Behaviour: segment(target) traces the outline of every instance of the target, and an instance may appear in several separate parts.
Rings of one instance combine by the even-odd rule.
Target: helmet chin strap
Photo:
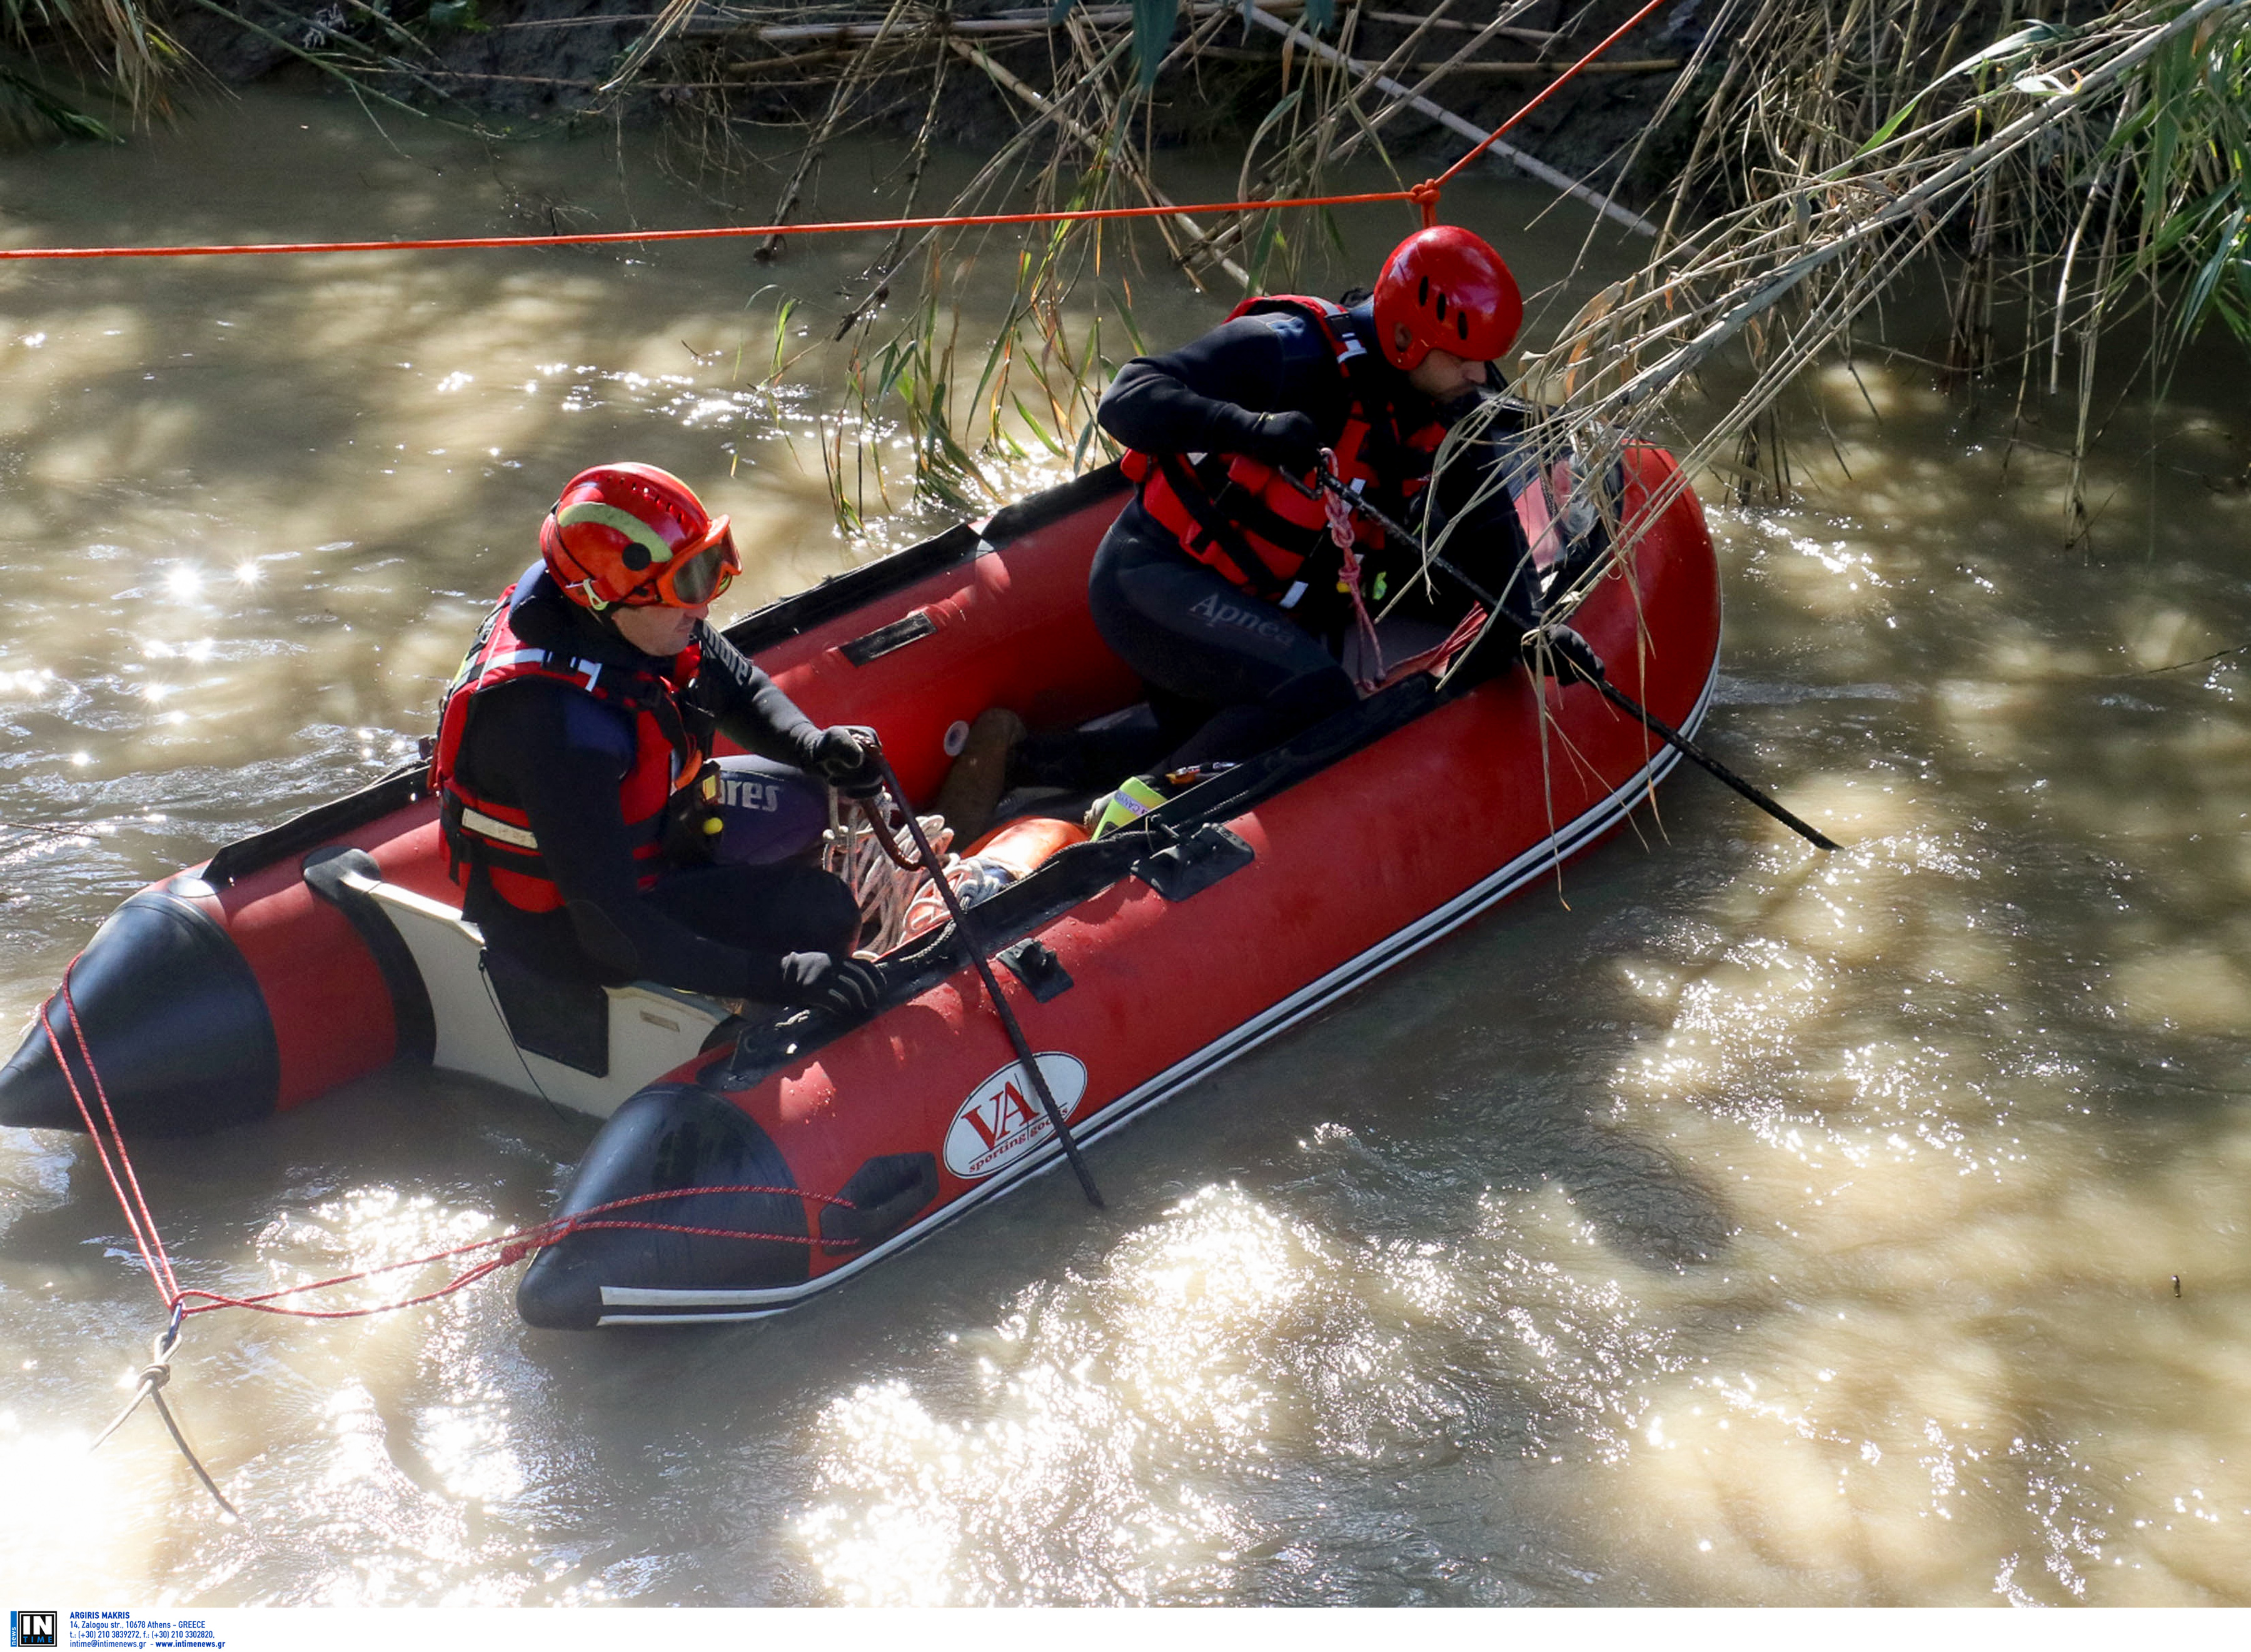
[[[605,635],[621,638],[615,615],[627,604],[606,602],[594,592],[594,578],[591,575],[563,588],[571,606]]]
[[[595,579],[591,575],[566,587],[566,593],[574,596],[574,605],[594,619],[607,634],[619,635],[615,616],[623,609],[638,606],[665,606],[661,603],[637,605],[627,600],[613,602],[605,600],[595,593]]]

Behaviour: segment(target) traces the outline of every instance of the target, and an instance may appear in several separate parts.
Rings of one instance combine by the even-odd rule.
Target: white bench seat
[[[645,981],[602,989],[607,1006],[607,1072],[599,1076],[521,1047],[510,1030],[493,982],[486,972],[482,934],[453,906],[360,873],[347,873],[343,881],[375,901],[412,954],[426,991],[433,1022],[433,1065],[482,1078],[512,1090],[606,1120],[638,1089],[698,1053],[710,1032],[731,1013],[722,1002]]]

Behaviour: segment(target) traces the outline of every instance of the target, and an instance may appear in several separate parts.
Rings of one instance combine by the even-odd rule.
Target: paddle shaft
[[[905,819],[910,835],[953,922],[957,935],[967,951],[1015,1052],[1090,1204],[1098,1209],[1106,1207],[1035,1054],[1003,992],[981,946],[978,943],[959,895],[946,880],[942,862],[924,831],[909,797],[881,747],[869,735],[867,749]]]
[[[1823,850],[1836,850],[1841,846],[1719,761],[1613,685],[1604,675],[1588,679],[1612,704],[1638,719],[1645,727],[1741,795]],[[1415,534],[1345,486],[1325,467],[1319,473],[1320,486],[1334,493],[1423,562],[1448,575],[1489,610],[1527,635],[1537,627],[1484,588],[1455,565],[1424,546]],[[1318,494],[1291,478],[1292,484],[1311,497]],[[1574,663],[1575,675],[1586,677]]]

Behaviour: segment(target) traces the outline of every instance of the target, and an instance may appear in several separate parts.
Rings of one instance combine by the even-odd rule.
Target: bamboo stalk
[[[810,51],[761,59],[743,59],[726,65],[721,72],[731,83],[745,80],[769,71],[838,60],[846,55],[847,49],[843,45],[831,44]]]
[[[1506,24],[1502,16],[1496,16],[1481,28],[1472,31],[1460,47],[1438,64],[1425,66],[1410,93],[1419,96],[1431,88],[1447,68],[1471,61],[1474,54],[1501,31]],[[1340,163],[1356,152],[1363,142],[1375,142],[1381,149],[1380,130],[1402,111],[1413,106],[1396,100],[1381,108],[1361,123],[1361,129],[1336,146],[1328,157],[1331,163]],[[1404,66],[1400,55],[1417,45],[1425,31],[1417,27],[1393,56],[1376,68],[1382,74]],[[1435,11],[1428,21],[1433,24],[1444,19]],[[1526,8],[1520,3],[1515,8],[1519,12]]]
[[[1342,163],[1368,141],[1382,145],[1379,129],[1409,104],[1394,99],[1369,115],[1361,113],[1355,98],[1347,94],[1341,106],[1351,114],[1358,128],[1333,144],[1333,112],[1291,140],[1278,163],[1284,171],[1271,170],[1277,192],[1319,192],[1319,180],[1326,168]],[[1465,63],[1507,26],[1506,19],[1527,9],[1532,0],[1505,0],[1498,13],[1481,25],[1452,24],[1468,37],[1444,63]],[[1453,22],[1444,15],[1452,0],[1441,0],[1374,69],[1378,77],[1403,66],[1408,54],[1418,47],[1431,27]],[[1221,236],[1223,245],[1243,240],[1249,233],[1249,219],[1239,216]],[[1315,154],[1302,172],[1302,182],[1292,184],[1284,181],[1309,143]],[[1286,90],[1294,38],[1286,37],[1282,45],[1283,82]],[[1249,196],[1250,156],[1247,153],[1237,196]],[[1411,90],[1419,95],[1439,77],[1427,73]],[[1348,59],[1352,42],[1349,34],[1340,36],[1339,45]]]
[[[823,156],[828,142],[851,98],[867,77],[868,60],[900,19],[910,0],[892,0],[891,9],[877,28],[877,35],[853,59],[842,78],[833,87],[828,106],[820,124],[800,158],[798,166],[771,221],[783,223],[798,203],[809,177]],[[771,260],[780,251],[784,237],[770,235],[752,254],[762,262]]]
[[[994,177],[1056,119],[1059,111],[1053,102],[1023,124],[957,193],[946,210],[950,213],[967,212]],[[935,227],[923,230],[907,253],[912,255],[931,246],[938,233]],[[1109,47],[1104,59],[1096,66],[1097,72],[1125,53],[1128,42],[1121,38]],[[854,303],[854,313],[874,301],[872,288]],[[899,266],[894,262],[877,277],[877,285],[887,285],[890,273]],[[897,242],[896,237],[890,255],[897,255]]]
[[[863,39],[873,38],[875,24],[762,24],[724,17],[708,20],[690,18],[682,32],[702,38],[742,36],[784,40],[836,37]],[[1049,24],[1045,8],[1031,12],[1004,12],[980,18],[950,19],[948,31],[974,34],[1046,33],[1061,25]],[[530,19],[492,25],[490,32],[620,26],[657,22],[662,14],[645,13]],[[1090,8],[1084,14],[1101,25],[1128,24],[1132,15],[1127,7]],[[1193,3],[1181,6],[1183,16],[1206,16],[1239,9],[1234,4]],[[1264,8],[1286,13],[1301,10],[1306,0],[1263,0]],[[1529,31],[1511,31],[1541,45],[1551,38]]]
[[[1476,142],[1485,143],[1487,133],[1388,76],[1370,73],[1368,66],[1349,58],[1264,11],[1253,10],[1250,19],[1278,32],[1314,54],[1369,79],[1375,86],[1406,102],[1449,129]],[[1585,201],[1602,213],[1640,234],[1655,237],[1657,226],[1611,199],[1513,146],[1496,140],[1486,146],[1488,153],[1502,156],[1524,171],[1566,194]]]
[[[1571,66],[1568,61],[1539,60],[1482,63],[1458,63],[1443,60],[1433,62],[1417,62],[1401,66],[1419,73],[1553,76]],[[1677,58],[1598,61],[1580,70],[1581,76],[1678,72],[1685,60]]]
[[[1442,59],[1399,63],[1396,68],[1430,77],[1423,85],[1451,75],[1552,76],[1570,66],[1568,61],[1524,60],[1483,63]],[[1580,72],[1583,76],[1678,72],[1685,65],[1682,59],[1646,59],[1591,64]],[[1201,49],[1199,57],[1230,61],[1273,63],[1278,61],[1274,54],[1251,48],[1207,46]]]
[[[702,0],[671,0],[649,29],[635,42],[600,88],[606,93],[626,84],[668,38],[685,26]]]
[[[1739,292],[1731,306],[1689,341],[1609,394],[1594,411],[1596,416],[1631,407],[1670,385],[1772,308],[1811,274],[1910,219],[1930,219],[1931,210],[1943,197],[1966,184],[1974,185],[1993,162],[2020,147],[2169,42],[2192,30],[2214,12],[2243,3],[2245,0],[2200,0],[2104,63],[2091,66],[2069,90],[2040,105],[1827,243],[1798,256]],[[1932,220],[1925,239],[1936,233]]]
[[[1673,274],[1663,288],[1630,301],[1641,314],[1665,319],[1600,346],[1619,360],[1619,389],[1569,394],[1548,425],[1576,439],[1585,432],[1607,452],[1631,436],[1624,420],[1643,434],[1670,390],[1731,337],[1749,332],[1762,365],[1756,379],[1681,455],[1681,470],[1643,506],[1643,521],[1666,508],[1699,464],[1765,415],[1800,371],[1829,345],[1847,341],[1853,321],[1969,207],[1984,212],[1986,182],[2006,163],[2043,169],[2052,164],[2048,145],[2067,134],[2088,99],[2121,82],[2186,29],[2211,26],[2224,11],[2251,21],[2251,0],[2201,0],[2163,25],[2126,24],[2090,34],[2049,64],[2048,84],[2071,87],[1982,142],[1950,147],[1945,135],[1967,115],[1977,131],[1987,130],[1984,97],[1875,148],[1856,149],[1823,173],[1793,177],[1781,195],[1760,195],[1667,260]],[[1774,140],[1791,128],[1817,139],[1825,131],[1818,108],[1811,119],[1791,107],[1787,92],[1754,128],[1770,150],[1801,166],[1811,155]],[[1760,248],[1779,260],[1764,278],[1739,282],[1708,302],[1695,302],[1687,289],[1707,284],[1716,256],[1733,265]],[[1640,357],[1659,339],[1694,335],[1647,372],[1636,371]],[[1839,230],[1826,246],[1806,249],[1813,202]],[[1608,325],[1596,317],[1594,327],[1568,326],[1560,350],[1593,343]],[[1794,324],[1777,307],[1784,296],[1806,289],[1817,294]],[[2079,396],[2083,421],[2093,398],[2085,354]],[[2083,502],[2074,498],[2067,532],[2084,535]],[[1852,177],[1871,153],[1893,156],[1890,164]],[[1837,273],[1825,291],[1807,279],[1825,267]],[[2020,195],[2005,210],[2022,211]]]
[[[1432,27],[1464,32],[1479,32],[1480,25],[1448,19],[1430,19],[1406,13],[1363,10],[1361,16],[1368,21],[1393,24],[1417,28]],[[1514,25],[1496,25],[1493,31],[1544,47],[1551,46],[1562,37],[1561,32]]]
[[[881,24],[861,23],[772,24],[697,29],[689,31],[708,38],[744,36],[772,45],[821,40],[842,42],[872,40],[881,31]],[[947,18],[915,31],[891,31],[891,38],[908,33],[936,33],[972,36],[1048,35],[1065,25],[1050,22],[1044,12],[1032,16],[979,18]],[[1075,10],[1071,16],[1099,27],[1129,24],[1133,15],[1128,7]],[[1240,10],[1234,3],[1215,3],[1210,0],[1193,0],[1179,8],[1183,17],[1206,17]],[[1301,12],[1305,0],[1261,0],[1252,16]]]

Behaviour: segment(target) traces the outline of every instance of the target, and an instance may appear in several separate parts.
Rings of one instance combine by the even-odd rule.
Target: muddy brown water
[[[1626,835],[1095,1150],[1108,1213],[1050,1176],[817,1302],[765,1324],[655,1335],[530,1333],[495,1285],[412,1313],[330,1323],[218,1315],[194,1322],[170,1393],[249,1526],[222,1524],[149,1417],[84,1455],[140,1364],[159,1310],[81,1139],[0,1132],[0,1575],[80,1600],[212,1602],[2242,1603],[2251,1600],[2251,1123],[2241,1033],[2251,1011],[2251,727],[2239,656],[2160,670],[2251,640],[2251,512],[2239,358],[2214,347],[2157,411],[2129,386],[2095,472],[2095,551],[2059,549],[2061,459],[1939,397],[1912,363],[1832,371],[1796,432],[1808,494],[1792,509],[1713,507],[1729,617],[1711,744],[1850,845],[1826,859],[1689,774]],[[856,546],[833,532],[813,441],[834,383],[760,392],[779,282],[818,330],[870,247],[826,243],[764,268],[735,247],[46,266],[0,271],[0,816],[80,833],[0,836],[0,1011],[18,1025],[107,910],[144,882],[379,772],[412,746],[487,599],[530,559],[531,528],[564,475],[613,455],[665,463],[737,517],[747,607],[945,522],[905,508]],[[290,239],[709,221],[636,140],[489,150],[443,133],[376,129],[349,104],[262,92],[137,143],[0,160],[0,234],[10,243]],[[142,1152],[139,1167],[184,1281],[244,1288],[412,1255],[541,1215],[590,1134],[537,1104],[432,1075],[385,1075],[267,1125]],[[1584,225],[1531,189],[1486,184],[1449,198],[1541,285],[1566,271]],[[1145,269],[1142,309],[1181,338],[1224,308]],[[889,158],[853,150],[827,169],[822,210],[859,213]],[[1348,225],[1370,260],[1401,225]]]

